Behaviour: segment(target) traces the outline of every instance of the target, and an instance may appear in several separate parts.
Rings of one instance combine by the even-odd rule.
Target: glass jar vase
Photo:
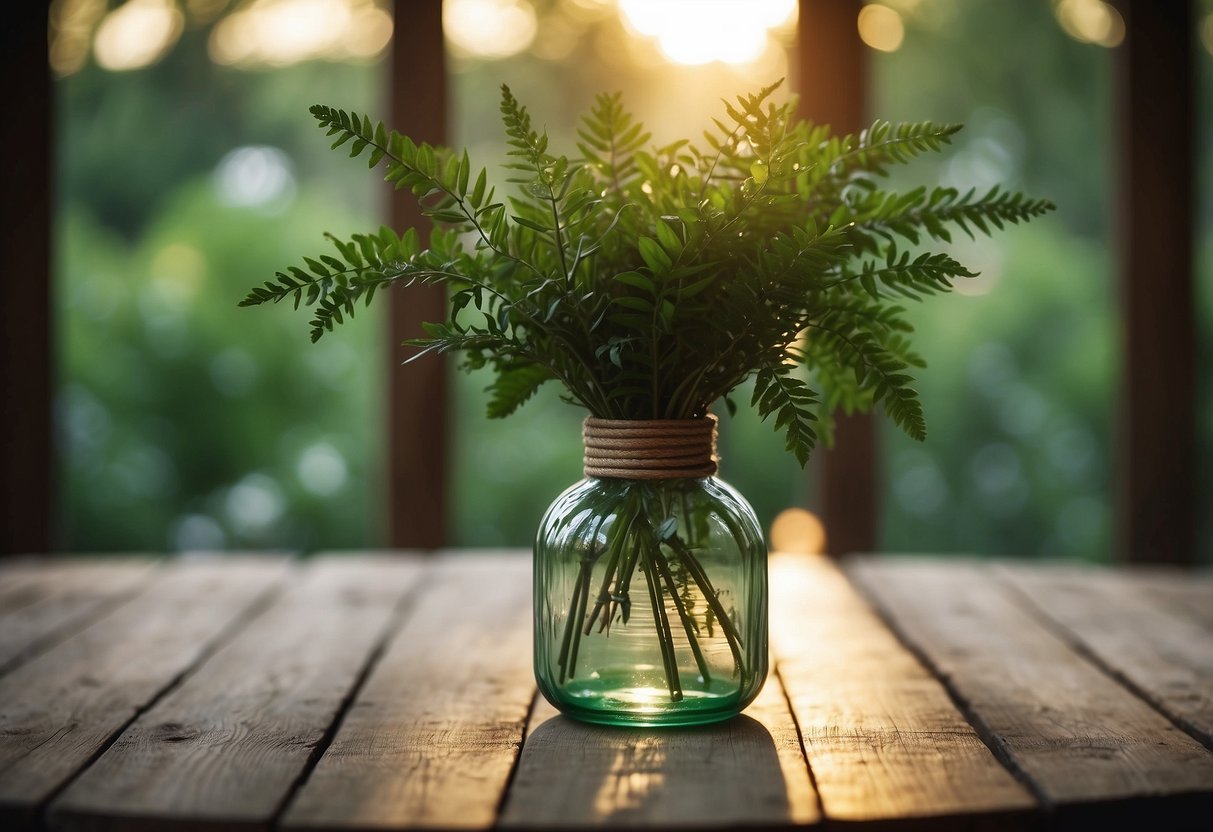
[[[559,711],[584,721],[621,725],[692,725],[724,720],[740,712],[759,693],[767,672],[767,551],[752,507],[733,489],[715,476],[715,418],[691,420],[634,421],[586,420],[586,478],[563,492],[548,509],[538,531],[534,553],[535,671],[540,691]]]

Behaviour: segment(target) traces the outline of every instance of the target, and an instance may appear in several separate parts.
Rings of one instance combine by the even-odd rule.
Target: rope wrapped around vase
[[[587,477],[629,479],[667,479],[708,477],[716,474],[718,458],[716,452],[716,417],[710,414],[704,418],[668,420],[618,420],[589,417],[583,422],[584,472]]]

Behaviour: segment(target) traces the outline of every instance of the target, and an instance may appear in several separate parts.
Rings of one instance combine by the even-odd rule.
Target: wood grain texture
[[[777,826],[817,823],[820,813],[794,723],[778,680],[772,677],[744,716],[724,723],[678,730],[615,728],[583,724],[562,716],[541,697],[534,709],[521,759],[502,813],[502,827],[688,827]]]
[[[51,807],[50,826],[56,829],[124,829],[139,821],[148,826],[188,819],[193,827],[252,828],[267,827],[329,730],[406,595],[423,571],[420,561],[398,557],[326,558],[308,565],[266,611],[203,663],[188,679],[140,717]]]
[[[50,558],[40,558],[12,556],[0,559],[0,614],[6,614],[37,600],[38,596],[36,591],[32,592],[27,588],[31,578],[36,573],[38,565],[53,563]]]
[[[9,828],[32,823],[38,806],[104,748],[155,697],[188,670],[218,641],[243,622],[256,603],[283,580],[289,567],[285,559],[227,557],[177,562],[160,570],[147,592],[0,679],[0,825]]]
[[[1168,607],[1125,573],[1077,566],[1054,566],[1050,567],[1004,564],[995,573],[1019,592],[1021,598],[1039,616],[1061,629],[1064,637],[1091,655],[1104,669],[1128,685],[1200,741],[1213,750],[1213,634],[1200,623]]]
[[[63,568],[68,567],[76,560],[70,557],[64,558],[49,556],[11,556],[0,559],[0,615],[6,615],[31,604],[36,603],[45,597],[47,584],[53,581],[53,577],[62,573]]]
[[[7,671],[131,597],[151,579],[156,563],[150,559],[80,559],[70,558],[18,570],[0,572],[0,597],[8,602],[0,605],[0,674]]]
[[[1164,568],[1138,568],[1130,573],[1132,581],[1175,613],[1197,621],[1209,631],[1213,631],[1213,571],[1206,569],[1195,571]]]
[[[440,558],[423,592],[357,696],[330,745],[281,821],[286,828],[485,827],[491,826],[518,753],[535,688],[532,674],[529,560],[520,557],[464,556]]]
[[[1001,765],[952,702],[942,685],[896,638],[851,587],[841,572],[823,557],[783,555],[771,559],[772,641],[779,672],[788,693],[828,820],[873,821],[912,818],[964,818],[982,813],[1007,817],[1032,810],[1037,803]]]
[[[1186,793],[1213,795],[1213,755],[1137,696],[1084,659],[1021,605],[987,568],[975,564],[895,558],[851,561],[847,571],[881,607],[893,627],[940,673],[988,741],[1031,782],[1036,792],[1052,805],[1128,800]],[[1209,800],[1201,799],[1194,810],[1213,822]]]

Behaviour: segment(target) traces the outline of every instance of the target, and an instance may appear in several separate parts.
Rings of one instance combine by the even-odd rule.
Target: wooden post
[[[868,78],[865,48],[858,35],[857,20],[862,0],[800,0],[798,32],[798,90],[801,115],[815,122],[829,124],[835,133],[855,132],[865,127]],[[838,415],[835,448],[822,452],[821,513],[827,536],[827,550],[836,556],[855,551],[873,551],[877,545],[878,489],[874,421],[870,415]]]
[[[1118,226],[1121,284],[1123,379],[1120,388],[1117,509],[1117,547],[1120,560],[1159,562],[1195,562],[1196,486],[1193,242],[1195,165],[1193,132],[1194,72],[1193,65],[1194,9],[1190,1],[1124,0],[1119,4],[1126,18],[1127,36],[1116,55],[1120,184]]]
[[[448,464],[447,433],[449,410],[446,360],[435,355],[404,368],[399,366],[405,355],[400,345],[405,339],[422,336],[421,323],[445,320],[446,294],[441,286],[414,287],[390,292],[387,430],[389,447],[387,480],[389,544],[400,548],[436,548],[445,544],[446,497]],[[392,126],[416,140],[437,143],[446,142],[447,116],[447,88],[441,0],[394,0],[394,34],[392,43],[390,88]],[[390,217],[397,234],[409,227],[427,228],[430,221],[422,216],[410,192],[392,191]]]
[[[47,5],[30,1],[5,10],[5,25],[0,31],[0,63],[6,96],[6,116],[0,129],[0,151],[6,160],[4,200],[0,200],[0,238],[4,254],[4,297],[0,304],[0,554],[19,552],[48,552],[52,547],[53,488],[52,397],[54,369],[52,327],[50,236],[52,127],[51,120],[52,89],[48,59]]]

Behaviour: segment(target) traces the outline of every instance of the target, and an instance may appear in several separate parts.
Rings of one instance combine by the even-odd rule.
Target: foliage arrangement
[[[695,418],[722,398],[732,412],[730,392],[752,375],[754,406],[786,434],[787,446],[804,465],[836,408],[867,410],[879,403],[894,422],[916,439],[926,436],[922,411],[907,369],[923,366],[907,339],[911,329],[896,302],[942,292],[972,273],[946,253],[918,250],[926,242],[950,242],[953,230],[989,232],[1051,211],[1051,203],[995,188],[981,195],[940,187],[896,193],[879,187],[889,168],[946,145],[960,125],[877,123],[857,135],[831,136],[827,127],[796,119],[793,102],[772,102],[778,83],[725,104],[725,118],[703,133],[703,147],[684,139],[649,150],[650,135],[622,106],[619,95],[600,95],[579,129],[578,157],[554,155],[524,106],[503,86],[501,103],[516,193],[501,198],[464,153],[414,142],[363,115],[319,105],[310,110],[321,128],[372,166],[385,164],[388,182],[411,190],[435,225],[426,248],[415,229],[331,239],[336,253],[308,259],[248,293],[241,306],[290,300],[315,307],[310,333],[314,342],[390,284],[443,283],[450,290],[451,318],[428,325],[412,361],[430,352],[461,351],[466,370],[489,366],[495,371],[488,416],[509,416],[545,382],[559,380],[568,398],[602,419]]]
[[[698,145],[686,139],[650,149],[650,135],[623,107],[619,95],[602,94],[580,125],[577,157],[557,155],[506,86],[500,99],[516,193],[500,196],[465,154],[415,142],[360,114],[318,105],[310,111],[337,147],[386,167],[388,182],[411,191],[435,226],[425,247],[415,228],[331,240],[337,253],[310,258],[250,292],[242,306],[288,300],[314,308],[310,335],[316,341],[391,284],[443,284],[451,296],[449,320],[428,324],[410,361],[435,352],[459,351],[463,368],[493,370],[489,417],[509,416],[549,380],[561,383],[566,398],[605,419],[686,419],[703,417],[719,399],[732,411],[731,391],[753,377],[753,406],[785,433],[787,448],[805,465],[819,438],[830,439],[832,412],[881,407],[914,439],[925,438],[925,419],[908,370],[924,364],[912,350],[900,302],[943,292],[973,273],[947,254],[925,250],[931,243],[950,243],[953,231],[988,233],[1051,211],[1051,203],[995,188],[983,194],[940,187],[895,193],[879,185],[891,167],[942,148],[961,127],[928,122],[894,125],[880,121],[856,135],[838,136],[794,116],[794,102],[775,103],[775,84],[726,104]],[[708,574],[699,553],[708,551],[704,504],[696,508],[684,482],[623,482],[618,493],[594,496],[594,512],[558,512],[554,522],[595,529],[578,560],[571,596],[553,602],[567,607],[558,647],[556,687],[572,683],[582,638],[627,623],[633,577],[645,582],[670,701],[680,702],[687,683],[705,691],[715,684],[707,653],[732,656],[734,694],[754,682],[746,658],[751,650],[765,656],[765,643],[742,644],[742,627]],[[741,551],[754,543],[736,529],[714,545]],[[602,587],[590,613],[591,583]],[[613,517],[602,539],[596,530]]]

